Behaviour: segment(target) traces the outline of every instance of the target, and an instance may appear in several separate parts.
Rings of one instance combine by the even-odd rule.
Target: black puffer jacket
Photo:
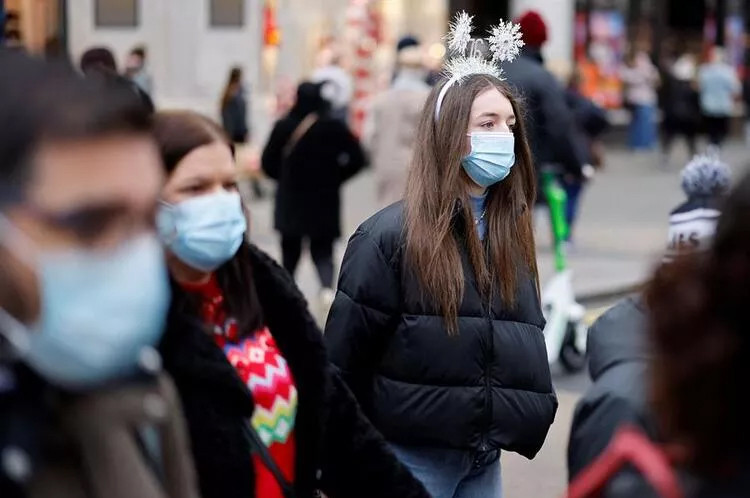
[[[332,360],[337,364],[376,427],[391,441],[399,444],[481,450],[500,449],[515,451],[531,459],[540,449],[555,414],[557,403],[552,387],[542,330],[544,323],[534,282],[531,277],[520,280],[516,310],[505,309],[497,297],[489,311],[481,301],[472,271],[464,255],[465,295],[459,310],[459,334],[449,337],[439,313],[422,299],[417,280],[411,271],[404,268],[402,249],[403,203],[397,203],[383,210],[362,224],[350,240],[342,267],[337,296],[328,319],[326,338]]]
[[[386,498],[395,497],[428,498],[427,492],[390,451],[385,442],[362,413],[351,393],[327,360],[321,334],[308,311],[303,297],[288,274],[260,250],[251,246],[250,261],[265,321],[293,374],[298,392],[298,408],[294,428],[296,444],[295,487],[298,498],[312,498],[318,488],[331,498]],[[250,455],[250,447],[243,433],[243,426],[253,412],[254,406],[252,395],[222,351],[183,302],[172,308],[167,331],[160,347],[167,371],[172,375],[180,395],[189,430],[195,462],[203,498],[251,498],[255,496],[255,477]]]
[[[589,371],[593,384],[576,406],[571,431],[568,452],[569,476],[571,480],[583,469],[593,462],[606,448],[615,432],[624,424],[636,425],[653,436],[647,402],[648,370],[649,355],[647,341],[647,316],[640,296],[632,296],[621,301],[599,318],[591,328],[588,335],[587,350],[589,357]]]
[[[648,398],[650,351],[648,341],[648,315],[641,296],[632,296],[622,300],[598,319],[589,331],[588,340],[589,368],[593,383],[576,407],[570,437],[568,452],[569,478],[573,479],[584,469],[595,461],[607,447],[616,431],[625,424],[634,425],[659,445],[660,440]],[[692,474],[684,469],[674,469],[686,498],[736,498],[750,496],[750,458],[738,463],[737,471],[723,475],[719,481]],[[605,498],[655,498],[659,496],[639,472],[627,466],[609,480],[601,496]]]

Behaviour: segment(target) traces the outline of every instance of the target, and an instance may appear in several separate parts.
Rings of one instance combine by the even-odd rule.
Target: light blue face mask
[[[89,389],[136,374],[141,369],[153,371],[159,368],[159,359],[154,347],[162,336],[170,299],[168,276],[162,247],[154,235],[142,235],[110,251],[68,250],[20,254],[19,247],[30,245],[23,235],[6,220],[0,218],[0,242],[30,266],[38,275],[41,303],[40,316],[35,324],[27,327],[0,308],[0,329],[14,347],[19,358],[51,383],[67,389],[76,391]],[[6,241],[6,237],[22,239],[21,245]]]
[[[243,241],[247,226],[239,193],[220,192],[200,196],[175,204],[162,203],[157,214],[157,229],[163,244],[181,261],[198,270],[209,272],[216,269],[235,255]]]
[[[511,169],[515,162],[514,143],[514,137],[513,133],[497,132],[473,132],[469,134],[471,141],[471,153],[462,159],[462,165],[469,176],[473,181],[482,187],[487,188],[505,179],[509,174]]]

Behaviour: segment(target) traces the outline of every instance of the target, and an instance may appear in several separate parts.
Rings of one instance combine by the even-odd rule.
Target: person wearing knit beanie
[[[548,39],[546,23],[538,12],[531,10],[521,15],[516,21],[520,25],[522,34],[522,39],[527,46],[534,47],[541,47]]]
[[[592,384],[577,404],[573,417],[568,448],[568,471],[571,482],[584,469],[597,460],[619,428],[626,424],[637,427],[652,439],[659,440],[663,435],[654,419],[649,394],[651,362],[653,352],[649,336],[649,313],[643,295],[638,293],[621,300],[597,320],[588,331],[587,350]],[[724,198],[730,187],[730,169],[713,150],[704,155],[697,155],[687,164],[682,173],[682,188],[688,198],[670,213],[669,246],[663,260],[663,264],[671,264],[678,256],[707,250],[711,245]],[[627,477],[609,486],[618,488],[618,496],[644,496],[640,480]]]
[[[680,254],[691,252],[701,252],[708,249],[712,241],[721,212],[721,204],[730,187],[731,179],[731,171],[728,165],[721,160],[716,153],[711,151],[706,154],[695,156],[682,171],[681,180],[682,188],[688,199],[670,212],[669,225],[669,241],[664,260],[670,261]]]

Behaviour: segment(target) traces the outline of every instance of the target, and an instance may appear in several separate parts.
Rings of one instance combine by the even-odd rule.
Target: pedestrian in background
[[[551,169],[561,175],[581,176],[588,159],[585,142],[577,127],[573,113],[567,104],[565,90],[552,73],[544,67],[541,49],[547,41],[547,26],[540,14],[534,11],[527,11],[518,18],[525,46],[521,50],[519,58],[503,67],[505,76],[518,95],[524,98],[529,117],[528,123],[529,141],[533,156],[533,163],[537,169],[537,179],[541,182],[541,171]],[[539,200],[543,200],[543,191],[539,189]]]
[[[342,266],[337,296],[327,321],[326,338],[331,357],[369,416],[401,458],[435,498],[498,497],[502,495],[500,452],[507,449],[531,459],[539,451],[555,414],[557,402],[553,391],[545,349],[531,217],[536,181],[521,108],[508,85],[491,75],[473,74],[450,86],[440,85],[431,92],[419,123],[415,150],[404,201],[391,205],[364,222],[350,239]]]
[[[79,68],[85,76],[90,76],[96,74],[118,74],[117,65],[114,55],[107,47],[93,47],[86,50],[81,56],[79,64]]]
[[[662,137],[662,164],[665,168],[668,164],[671,147],[675,137],[684,137],[691,157],[696,154],[696,139],[700,125],[700,104],[696,81],[697,75],[697,69],[693,55],[688,53],[682,53],[671,66],[666,73],[662,90],[662,98],[663,118],[661,127]]]
[[[153,80],[148,70],[146,50],[144,46],[139,46],[132,49],[128,55],[125,65],[125,76],[134,83],[144,92],[150,96],[153,95]]]
[[[289,497],[312,498],[318,488],[331,498],[367,497],[427,497],[421,486],[393,456],[382,439],[363,416],[350,392],[329,366],[320,333],[310,315],[304,299],[287,272],[246,240],[246,218],[237,188],[232,144],[217,124],[195,113],[185,111],[156,114],[155,132],[168,178],[157,217],[157,228],[166,249],[174,296],[169,323],[161,347],[166,368],[174,376],[186,414],[203,498],[285,498]]]
[[[620,74],[625,87],[625,93],[624,98],[626,106],[631,112],[631,121],[629,131],[629,145],[634,151],[652,149],[655,144],[657,136],[656,120],[657,96],[657,88],[660,82],[659,72],[646,52],[638,50],[628,56],[621,70]]]
[[[726,56],[724,50],[718,46],[711,49],[708,62],[702,65],[699,70],[698,80],[700,92],[700,103],[710,144],[720,147],[728,135],[730,126],[730,119],[734,112],[735,100],[741,96],[741,85],[733,67],[726,62]]]
[[[223,128],[234,144],[243,144],[249,140],[249,130],[247,124],[247,102],[243,85],[243,76],[242,69],[238,67],[233,67],[230,71],[222,96],[220,106]]]
[[[113,53],[107,47],[92,47],[84,52],[80,58],[79,69],[87,78],[91,78],[104,80],[109,84],[125,88],[137,95],[145,109],[150,113],[154,111],[155,107],[151,97],[134,82],[118,73],[117,65]]]
[[[320,315],[325,316],[334,296],[333,286],[334,282],[333,243],[340,236],[341,214],[340,187],[365,165],[365,157],[358,140],[342,121],[331,116],[329,102],[322,96],[329,88],[327,83],[316,84],[307,82],[300,85],[297,92],[297,101],[288,115],[276,123],[262,155],[262,168],[267,175],[278,182],[275,207],[275,227],[281,235],[283,267],[293,276],[302,253],[303,242],[307,242],[320,279]]]
[[[180,404],[172,382],[160,370],[161,361],[155,348],[161,336],[169,303],[169,285],[162,250],[153,228],[153,210],[163,179],[149,116],[133,92],[100,79],[82,78],[68,68],[0,50],[0,73],[14,76],[0,79],[0,369],[0,496],[6,498],[105,498],[198,498],[197,486]]]
[[[662,439],[662,432],[654,418],[654,410],[648,394],[650,367],[654,354],[649,338],[649,311],[642,295],[638,294],[623,299],[598,319],[589,330],[587,345],[590,376],[593,382],[577,405],[574,413],[568,449],[568,472],[571,481],[604,452],[617,430],[627,424],[635,425],[656,440]],[[712,156],[695,156],[682,171],[682,188],[688,198],[670,213],[668,243],[663,263],[671,264],[689,254],[709,252],[723,204],[730,186],[730,168],[725,164]],[[641,496],[637,492],[642,484],[640,477],[631,472],[626,472],[610,484],[606,496]]]
[[[238,149],[245,147],[250,139],[250,131],[247,124],[248,116],[248,103],[243,81],[243,73],[241,67],[233,67],[230,71],[220,102],[220,111],[223,128]],[[260,172],[250,169],[248,170],[250,186],[256,199],[261,199],[266,196],[259,177]],[[257,159],[257,150],[253,153]]]
[[[586,163],[597,169],[604,168],[604,145],[601,140],[601,136],[608,130],[610,126],[606,111],[590,99],[584,96],[581,91],[581,76],[578,70],[575,70],[570,80],[566,95],[566,101],[574,116],[576,125],[584,142],[587,157]],[[574,228],[583,189],[588,179],[583,170],[577,174],[573,172],[568,172],[562,176],[561,183],[567,195],[565,215],[568,228],[567,242],[572,244]]]
[[[423,57],[421,45],[409,45],[399,50],[397,56],[397,72],[390,89],[375,97],[366,127],[366,144],[369,151],[376,180],[377,199],[380,206],[384,207],[403,198],[417,127],[425,101],[430,91],[430,87],[425,81],[427,73],[423,65]]]

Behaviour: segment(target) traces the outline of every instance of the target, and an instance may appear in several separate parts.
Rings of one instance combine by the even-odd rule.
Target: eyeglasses
[[[119,241],[130,237],[145,229],[153,229],[156,209],[147,216],[135,215],[127,206],[120,204],[85,205],[66,211],[55,212],[26,201],[22,204],[23,210],[38,220],[57,230],[69,233],[84,245],[89,246],[106,245],[108,241]]]

